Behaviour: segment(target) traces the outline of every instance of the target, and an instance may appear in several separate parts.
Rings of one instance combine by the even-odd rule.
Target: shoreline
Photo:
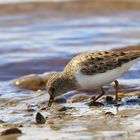
[[[124,10],[127,11],[128,9],[129,13],[131,10],[140,10],[140,2],[122,1],[118,1],[114,3],[114,1],[102,0],[85,0],[87,1],[82,0],[78,0],[76,1],[72,1],[54,2],[45,1],[37,2],[38,1],[30,2],[26,2],[8,3],[4,3],[0,4],[0,15],[7,14],[14,14],[18,15],[22,13],[29,13],[35,11],[54,11],[57,13],[58,11],[62,13],[63,15],[63,12],[67,12],[64,14],[76,13],[81,15],[82,14],[99,14],[106,15],[111,14],[112,16],[112,12],[115,13],[119,13]],[[18,14],[17,12],[18,10]]]

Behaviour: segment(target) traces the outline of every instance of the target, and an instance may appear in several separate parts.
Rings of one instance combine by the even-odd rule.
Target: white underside
[[[136,61],[140,60],[140,59],[136,59],[124,64],[120,67],[116,68],[112,70],[110,70],[104,73],[100,73],[95,75],[85,75],[83,74],[79,71],[77,71],[76,75],[75,75],[78,82],[81,88],[88,89],[95,89],[99,87],[103,86],[112,82],[119,77],[131,67]]]

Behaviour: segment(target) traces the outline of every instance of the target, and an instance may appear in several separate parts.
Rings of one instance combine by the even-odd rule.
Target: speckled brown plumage
[[[64,72],[69,72],[76,71],[78,67],[79,66],[80,66],[81,72],[86,75],[93,75],[99,73],[103,73],[109,70],[116,69],[114,68],[119,67],[125,63],[126,63],[139,57],[140,57],[140,52],[138,51],[128,51],[124,52],[106,51],[98,51],[96,52],[88,52],[80,54],[75,57],[70,61],[66,67],[65,66]]]

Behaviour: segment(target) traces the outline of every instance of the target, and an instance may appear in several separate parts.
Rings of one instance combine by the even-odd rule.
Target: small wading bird
[[[47,87],[50,98],[48,104],[49,108],[50,107],[53,101],[56,96],[59,96],[69,91],[79,89],[94,89],[101,88],[102,93],[98,95],[94,100],[95,101],[105,94],[103,87],[105,85],[110,83],[114,81],[116,86],[115,99],[118,100],[118,81],[114,79],[119,77],[125,72],[135,63],[139,60],[140,60],[140,51],[98,51],[96,52],[86,52],[79,54],[72,59],[66,66],[63,71],[55,74],[51,77],[47,83]]]

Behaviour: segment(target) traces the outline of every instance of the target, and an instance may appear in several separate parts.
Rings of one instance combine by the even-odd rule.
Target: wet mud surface
[[[44,90],[39,89],[36,91],[30,90],[22,87],[22,89],[22,93],[24,90],[25,95],[19,97],[19,99],[9,97],[8,100],[7,96],[1,95],[0,104],[1,119],[0,122],[1,139],[6,139],[12,135],[13,139],[57,139],[76,139],[84,139],[100,139],[98,140],[107,139],[111,139],[115,140],[119,138],[120,139],[132,139],[137,140],[140,135],[139,130],[140,132],[139,116],[140,118],[140,91],[138,87],[127,87],[120,84],[119,91],[119,101],[117,102],[114,101],[114,85],[109,86],[105,87],[106,95],[97,101],[93,103],[94,96],[98,95],[100,91],[98,90],[87,92],[89,91],[72,91],[64,95],[64,97],[58,97],[54,102],[50,108],[47,105],[49,97],[48,93]],[[21,87],[14,86],[16,92],[21,89]],[[19,129],[18,131],[8,130],[13,128]],[[25,78],[26,83],[26,77],[21,77],[20,79]],[[49,75],[44,76],[49,78]],[[21,132],[20,135],[17,133]],[[27,83],[29,80],[27,78]],[[11,85],[14,83],[10,83]]]

